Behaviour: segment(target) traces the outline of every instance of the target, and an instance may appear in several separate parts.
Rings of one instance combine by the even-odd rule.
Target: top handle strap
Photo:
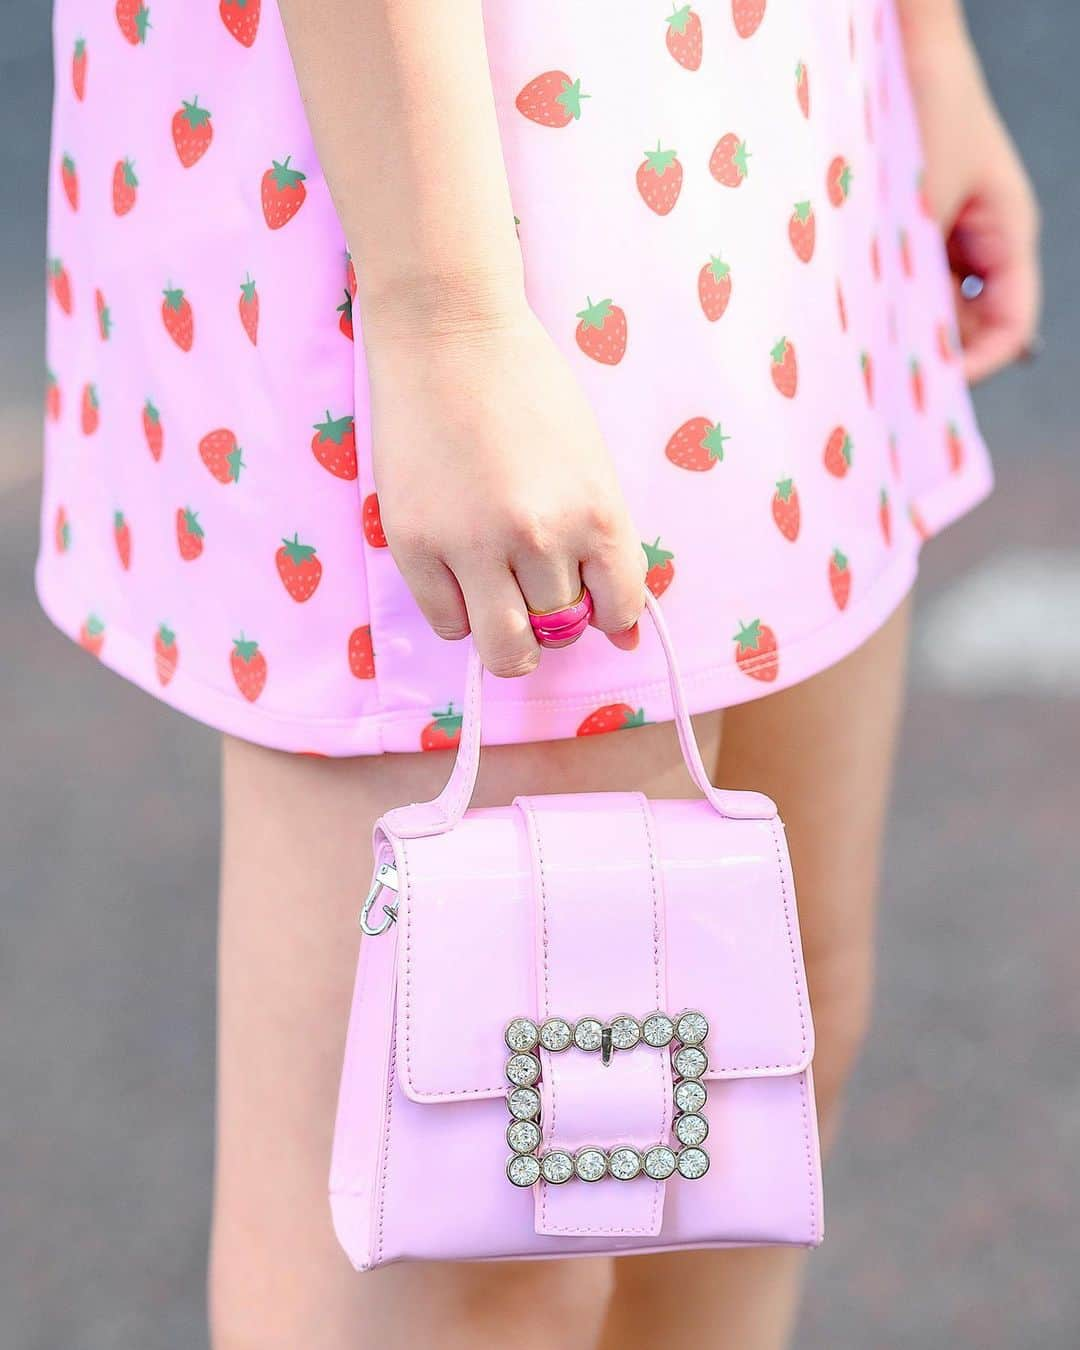
[[[383,818],[387,828],[401,838],[415,838],[449,831],[459,822],[473,796],[480,760],[483,668],[474,644],[470,644],[460,740],[456,759],[446,786],[434,800],[393,808]],[[718,790],[712,783],[703,762],[690,717],[669,633],[657,600],[646,591],[646,607],[656,631],[666,662],[675,720],[683,758],[692,779],[718,814],[733,819],[773,819],[778,809],[769,797],[755,792]]]

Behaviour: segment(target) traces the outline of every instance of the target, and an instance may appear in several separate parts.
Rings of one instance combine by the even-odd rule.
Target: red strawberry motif
[[[52,370],[47,370],[46,375],[45,410],[46,417],[53,422],[59,421],[61,413],[61,393],[59,384]]]
[[[801,515],[800,500],[792,479],[788,478],[776,483],[771,505],[773,519],[784,538],[792,542],[796,540],[800,531]]]
[[[422,729],[420,740],[420,750],[430,751],[454,748],[459,744],[462,724],[462,715],[454,713],[452,703],[445,711],[433,713],[433,720]]]
[[[343,301],[337,308],[337,312],[341,315],[339,322],[339,328],[343,335],[351,341],[354,340],[353,305],[353,299],[349,292],[346,288]]]
[[[831,592],[838,609],[845,610],[850,596],[852,578],[848,561],[845,555],[838,549],[833,549],[828,568],[828,575]]]
[[[949,421],[946,430],[947,461],[951,472],[957,473],[962,470],[965,458],[964,446],[963,441],[956,423]]]
[[[766,0],[732,0],[732,12],[734,25],[738,35],[743,38],[749,38],[756,32],[762,21],[766,10]]]
[[[879,498],[879,522],[885,545],[890,547],[892,539],[892,527],[890,499],[886,488],[882,487]]]
[[[151,400],[147,399],[144,404],[142,411],[142,425],[147,446],[154,460],[159,461],[163,453],[164,433],[160,418],[160,413]]]
[[[298,535],[294,534],[293,540],[283,539],[282,545],[277,551],[275,560],[278,572],[288,594],[297,602],[304,602],[312,596],[319,585],[323,570],[314,546],[299,543]]]
[[[228,484],[237,482],[242,468],[246,467],[242,459],[242,452],[235,435],[230,429],[222,428],[213,431],[204,436],[199,443],[199,454],[207,468],[218,482]]]
[[[72,60],[72,85],[75,98],[80,102],[85,99],[87,71],[87,55],[85,39],[80,37],[75,41]]]
[[[132,545],[130,528],[122,511],[116,510],[114,514],[114,539],[121,566],[125,571],[130,570]]]
[[[193,310],[182,289],[177,289],[170,286],[163,291],[163,300],[161,310],[163,321],[166,331],[180,349],[187,352],[192,349],[194,333],[194,323]]]
[[[844,478],[851,466],[853,458],[853,443],[844,426],[836,426],[830,434],[826,443],[823,456],[824,467],[829,473],[838,478]]]
[[[642,541],[642,546],[647,560],[646,587],[657,599],[668,589],[674,579],[673,553],[660,547],[660,541],[658,537],[651,545]]]
[[[829,200],[834,206],[839,207],[847,200],[853,178],[853,173],[846,159],[842,156],[836,156],[829,164],[826,175],[826,186]]]
[[[73,298],[70,277],[59,258],[52,258],[48,264],[48,276],[50,288],[55,299],[64,313],[70,315],[73,310]]]
[[[79,195],[79,187],[77,171],[74,161],[69,155],[64,155],[61,161],[61,182],[64,193],[73,211],[78,209]]]
[[[719,256],[711,256],[709,261],[700,270],[698,280],[698,294],[700,303],[706,318],[710,321],[716,321],[724,314],[730,299],[732,288],[732,281],[729,265],[721,260]]]
[[[903,273],[908,279],[912,278],[914,270],[910,244],[910,238],[906,229],[900,228],[898,232],[898,249]]]
[[[723,433],[721,426],[703,417],[695,417],[682,424],[670,438],[665,448],[665,456],[677,467],[693,471],[704,471],[712,469],[724,456],[724,443],[731,438]]]
[[[115,8],[115,16],[122,35],[132,46],[146,43],[147,32],[150,26],[148,8],[138,0],[117,0]]]
[[[100,657],[103,649],[105,638],[105,624],[97,615],[91,613],[84,622],[81,627],[78,639],[79,645],[95,657]]]
[[[204,545],[204,532],[196,514],[188,508],[179,508],[176,514],[176,529],[178,546],[181,559],[185,561],[195,560],[202,554]]]
[[[764,682],[771,682],[776,679],[779,671],[778,645],[774,631],[757,618],[746,624],[739,620],[739,629],[733,640],[736,644],[735,659],[740,669],[749,676]]]
[[[113,173],[112,186],[112,198],[114,213],[118,216],[123,216],[132,210],[136,203],[137,197],[138,180],[131,159],[124,159],[116,162]]]
[[[837,307],[840,326],[842,332],[847,333],[847,317],[846,306],[842,288],[838,280],[836,286],[836,293]]]
[[[91,435],[98,429],[100,418],[100,406],[96,387],[89,383],[83,387],[81,403],[81,429],[84,435]]]
[[[230,664],[233,677],[237,687],[242,696],[250,702],[256,702],[263,690],[268,674],[267,663],[256,641],[245,639],[242,633],[239,638],[233,640],[233,650],[230,656]]]
[[[238,304],[239,315],[243,328],[253,346],[257,344],[260,303],[255,281],[248,274],[240,287],[241,292]]]
[[[384,530],[382,525],[380,507],[377,494],[372,492],[364,500],[362,506],[362,526],[365,539],[370,546],[376,548],[384,548],[388,546]]]
[[[671,55],[681,66],[689,71],[695,71],[700,68],[703,52],[703,32],[700,18],[688,3],[677,7],[671,15],[667,17],[666,46]]]
[[[863,377],[864,386],[868,402],[872,407],[874,399],[874,370],[873,359],[869,352],[863,350],[860,354],[860,365]]]
[[[956,351],[956,341],[954,332],[950,325],[944,322],[938,322],[935,330],[937,350],[942,361],[947,364],[953,361]]]
[[[644,710],[640,708],[636,710],[626,703],[613,703],[598,708],[590,713],[581,723],[575,733],[579,737],[606,733],[646,725]]]
[[[517,110],[529,120],[546,127],[563,128],[581,117],[581,101],[590,96],[581,92],[580,80],[571,80],[570,76],[559,70],[552,70],[538,76],[525,85],[516,97],[515,104]]]
[[[911,357],[909,364],[909,371],[912,402],[917,412],[925,413],[925,381],[920,363],[916,357]]]
[[[658,141],[656,150],[644,151],[645,159],[638,168],[636,178],[638,190],[645,204],[658,215],[666,215],[673,209],[681,190],[683,182],[683,169],[675,150],[662,150]]]
[[[54,542],[57,553],[64,554],[70,549],[71,541],[71,529],[66,510],[62,505],[57,508],[54,523]]]
[[[111,332],[112,324],[111,315],[103,294],[100,289],[95,289],[95,307],[98,321],[99,335],[103,341],[108,340]]]
[[[586,308],[575,316],[580,320],[574,333],[578,347],[585,355],[602,364],[615,365],[621,361],[625,353],[627,344],[627,322],[625,312],[609,298],[595,303],[588,297]]]
[[[220,0],[219,9],[220,16],[226,28],[241,45],[250,48],[256,39],[259,23],[261,7],[261,0]]]
[[[281,228],[297,214],[306,199],[305,174],[290,166],[291,155],[282,162],[272,161],[272,167],[264,172],[261,182],[261,201],[264,218],[268,227],[273,230]]]
[[[915,505],[909,504],[908,511],[909,518],[912,525],[920,539],[925,542],[932,537],[932,532],[929,526]]]
[[[191,102],[183,101],[181,109],[175,112],[172,119],[172,137],[177,154],[183,167],[190,168],[206,153],[213,139],[213,127],[210,120],[211,114],[209,110],[198,106],[198,96]]]
[[[155,668],[158,680],[163,687],[168,685],[176,671],[179,659],[179,650],[174,632],[163,622],[159,627],[154,639],[154,650]]]
[[[930,199],[927,179],[925,169],[918,171],[916,179],[916,194],[920,209],[923,215],[930,220],[934,219],[933,205]]]
[[[741,140],[733,133],[726,133],[717,143],[713,150],[709,163],[710,174],[722,185],[734,188],[740,186],[748,174],[748,160],[750,155],[745,142]]]
[[[370,625],[362,625],[354,629],[349,636],[348,647],[348,663],[351,674],[358,679],[372,679],[375,675],[375,665]]]
[[[797,390],[797,361],[794,345],[787,339],[782,336],[770,351],[771,363],[770,373],[775,387],[784,397],[793,398]]]
[[[810,119],[810,94],[807,68],[801,60],[797,65],[795,71],[795,88],[797,101],[804,118]]]
[[[355,265],[350,253],[346,252],[346,284],[348,293],[351,299],[355,300],[358,286]]]
[[[312,440],[311,447],[315,457],[322,466],[335,476],[348,481],[356,480],[358,472],[354,419],[350,414],[334,419],[327,410],[325,422],[314,425],[315,435]]]
[[[805,201],[795,204],[788,226],[789,240],[797,258],[807,264],[813,256],[816,238],[816,221],[811,202]]]

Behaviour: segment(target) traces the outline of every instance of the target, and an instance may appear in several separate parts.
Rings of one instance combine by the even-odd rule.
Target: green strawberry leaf
[[[306,175],[298,169],[289,167],[291,155],[282,162],[272,161],[272,171],[275,185],[280,192],[297,188],[305,179]]]
[[[314,546],[299,543],[298,534],[294,534],[293,540],[283,538],[282,542],[288,558],[294,565],[299,566],[315,557],[316,550]]]
[[[246,664],[251,662],[258,652],[259,648],[257,641],[245,639],[242,633],[239,638],[233,640],[235,654]]]
[[[351,415],[346,415],[336,419],[331,418],[329,410],[327,410],[325,422],[314,424],[313,428],[319,432],[321,439],[330,441],[338,445],[342,444],[353,425],[354,419]]]
[[[581,116],[581,101],[591,95],[581,93],[580,80],[576,80],[571,83],[566,81],[561,92],[554,100],[567,111],[575,121]]]
[[[582,323],[583,327],[601,330],[607,319],[611,314],[613,301],[608,298],[594,304],[591,300],[591,297],[587,297],[587,307],[582,311],[578,312],[576,316]]]

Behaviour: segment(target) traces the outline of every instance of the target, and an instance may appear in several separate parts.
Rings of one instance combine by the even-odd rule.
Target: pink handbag
[[[649,596],[649,608],[666,657],[683,757],[705,799],[651,801],[635,792],[518,797],[510,807],[467,810],[479,765],[482,669],[474,649],[470,656],[459,753],[450,780],[436,800],[391,809],[375,826],[375,879],[360,918],[364,933],[343,1067],[330,1179],[334,1228],[351,1262],[361,1271],[400,1260],[526,1258],[770,1244],[818,1244],[823,1236],[820,1162],[810,1065],[813,1039],[787,847],[774,803],[760,794],[716,790],[703,767],[660,610]]]

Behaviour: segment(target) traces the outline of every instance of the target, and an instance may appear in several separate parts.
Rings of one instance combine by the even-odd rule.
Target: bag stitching
[[[804,1060],[807,1046],[807,1031],[802,982],[799,978],[787,885],[778,825],[775,819],[769,823],[776,852],[786,931],[795,979],[796,998],[801,1030],[801,1054],[798,1060],[774,1063],[719,1066],[717,1072],[726,1076],[767,1071],[794,1072]],[[418,1088],[413,1075],[411,1055],[411,934],[410,907],[406,905],[406,1072],[410,1088],[421,1098],[430,1101],[467,1096],[488,1096],[505,1091],[503,1084],[492,1085],[451,1087],[436,1091],[425,1092]]]

